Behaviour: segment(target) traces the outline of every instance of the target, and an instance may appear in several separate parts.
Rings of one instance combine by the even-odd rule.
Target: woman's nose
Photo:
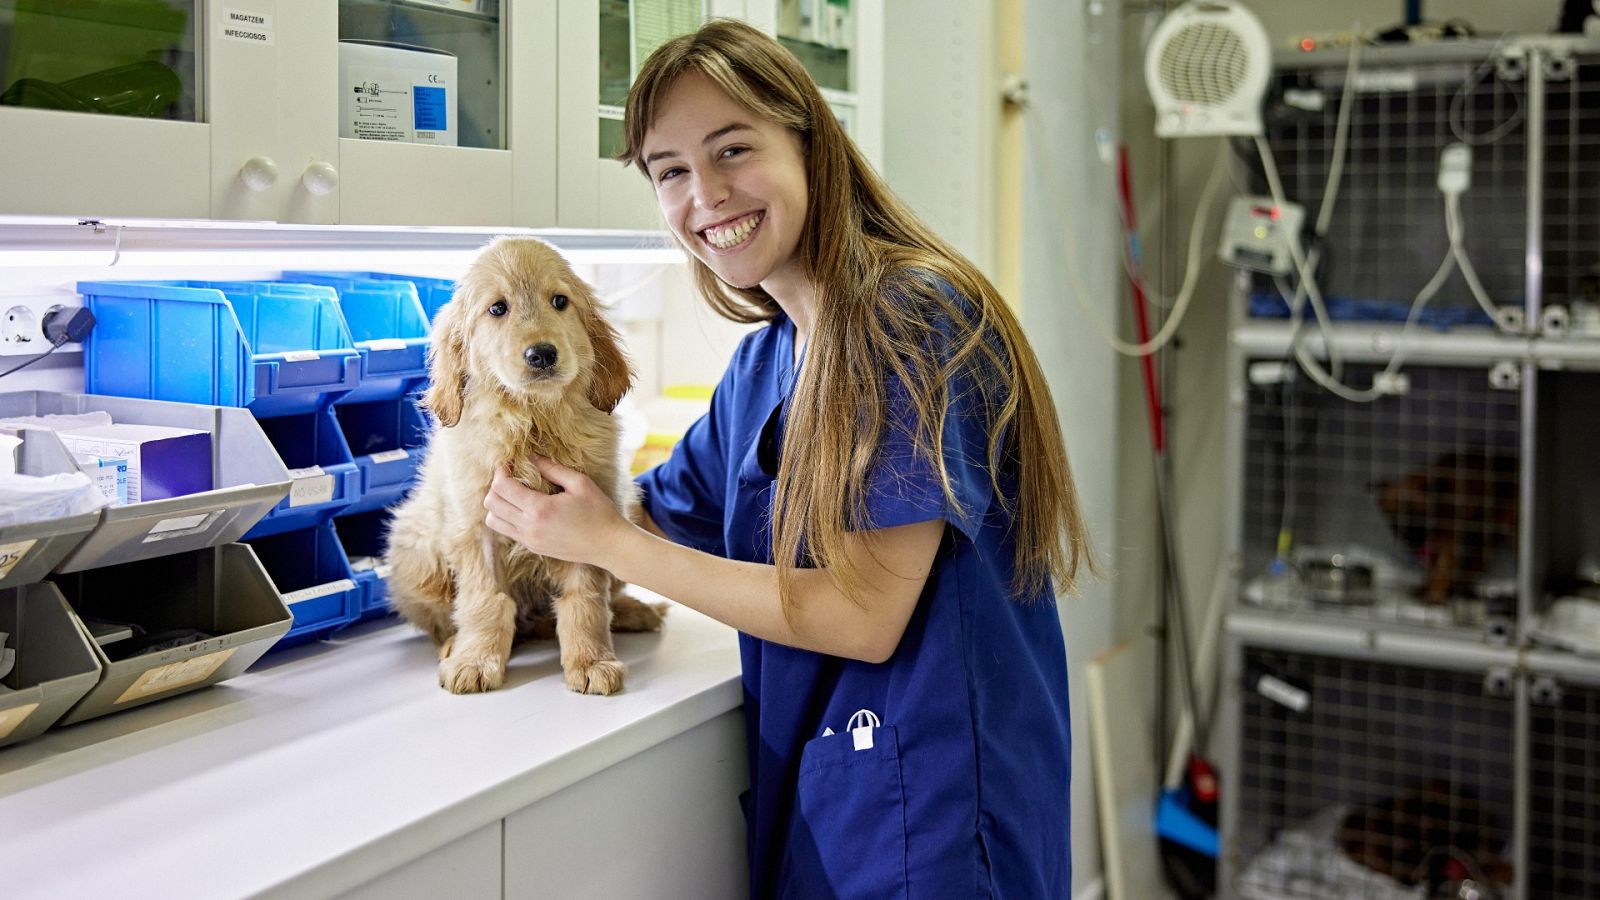
[[[715,174],[701,174],[696,176],[694,186],[694,201],[697,207],[706,210],[715,209],[728,198],[729,192],[726,180]]]

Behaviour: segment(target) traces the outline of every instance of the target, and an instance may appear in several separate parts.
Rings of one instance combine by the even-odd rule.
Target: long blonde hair
[[[987,470],[995,493],[1011,516],[1015,548],[1013,592],[1030,597],[1052,581],[1062,593],[1074,592],[1080,564],[1094,567],[1076,490],[1046,379],[1014,313],[976,267],[923,224],[888,188],[844,132],[805,67],[775,40],[743,22],[718,19],[665,44],[648,58],[629,92],[625,115],[626,148],[616,157],[648,174],[642,146],[669,89],[684,73],[701,72],[746,109],[801,136],[810,201],[796,253],[815,288],[815,314],[804,367],[790,402],[772,509],[772,548],[785,615],[792,613],[792,572],[803,551],[812,564],[827,569],[837,586],[860,605],[865,581],[845,550],[848,533],[872,527],[864,505],[868,472],[885,435],[886,383],[902,384],[916,413],[915,446],[936,469],[946,500],[959,518],[975,523],[985,510],[963,510],[952,489],[942,441],[952,383],[978,392],[988,431]],[[740,323],[772,321],[782,309],[761,287],[733,288],[691,255],[692,275],[701,294],[720,315]],[[947,347],[930,331],[929,320],[952,323]],[[1014,488],[1001,482],[1005,469],[1015,470]],[[941,289],[940,279],[954,288],[955,298]]]

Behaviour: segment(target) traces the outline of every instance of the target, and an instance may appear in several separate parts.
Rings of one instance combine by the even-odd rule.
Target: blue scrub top
[[[988,435],[972,393],[953,385],[944,438],[946,467],[966,516],[950,508],[927,457],[912,452],[911,407],[891,383],[884,442],[869,478],[867,510],[875,528],[943,518],[946,533],[916,609],[892,658],[881,665],[843,659],[740,635],[751,788],[745,798],[752,897],[808,898],[975,897],[1067,898],[1070,891],[1068,682],[1063,638],[1052,591],[1020,601],[1011,595],[1014,556],[1009,517],[996,499],[985,465]],[[792,322],[781,316],[743,339],[712,398],[710,412],[691,427],[668,461],[639,477],[645,508],[672,540],[730,559],[772,564],[769,516],[786,406],[794,382]]]

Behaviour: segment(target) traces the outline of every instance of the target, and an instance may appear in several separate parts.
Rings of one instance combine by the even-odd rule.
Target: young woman
[[[714,395],[710,412],[689,430],[669,461],[641,477],[644,525],[629,524],[585,476],[541,460],[541,470],[562,492],[542,495],[501,474],[485,501],[489,526],[540,553],[595,565],[727,623],[741,631],[751,787],[745,800],[752,897],[1065,897],[1070,894],[1068,676],[1054,592],[1071,592],[1080,565],[1091,565],[1069,466],[1046,382],[1014,315],[985,278],[893,196],[844,133],[804,67],[774,40],[737,21],[715,21],[660,48],[645,64],[627,99],[625,160],[648,176],[672,233],[691,256],[698,289],[715,310],[734,321],[768,323],[744,338]]]

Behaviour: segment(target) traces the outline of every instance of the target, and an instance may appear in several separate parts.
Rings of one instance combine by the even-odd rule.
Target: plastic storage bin
[[[419,398],[413,395],[393,400],[336,406],[335,410],[344,436],[361,474],[361,489],[359,498],[344,509],[346,514],[369,511],[392,505],[402,499],[415,480],[428,436],[428,426],[419,406]]]
[[[428,320],[413,285],[408,282],[367,278],[357,273],[341,277],[334,273],[302,273],[312,286],[336,291],[338,304],[355,345],[361,356],[361,382],[355,391],[339,399],[342,404],[395,398],[419,389],[427,377]]]
[[[321,638],[357,619],[361,599],[361,590],[345,556],[331,522],[324,522],[311,528],[250,540],[248,545],[254,549],[282,602],[293,616],[293,624],[278,645],[285,647]]]
[[[78,287],[98,323],[85,344],[85,385],[91,393],[248,408],[260,417],[313,411],[359,386],[360,362],[331,289],[270,283],[130,282],[79,282]]]
[[[55,582],[89,633],[103,623],[126,624],[135,635],[93,647],[104,672],[99,682],[61,720],[62,724],[74,723],[217,683],[244,671],[289,629],[292,617],[249,545],[231,543],[212,548],[54,577]],[[208,635],[175,645],[139,651],[165,635],[175,642],[196,631]]]
[[[333,519],[335,530],[361,592],[357,615],[358,619],[368,619],[380,617],[391,612],[388,602],[387,582],[389,571],[382,558],[392,514],[390,509],[380,509],[357,514],[341,516]]]
[[[247,539],[310,527],[341,511],[361,496],[361,475],[342,434],[332,406],[310,413],[259,419],[258,424],[287,467],[291,483],[288,494],[246,534]]]
[[[56,586],[43,582],[0,591],[0,631],[8,634],[7,646],[16,651],[15,665],[2,683],[11,691],[0,693],[0,746],[16,743],[42,733],[88,692],[100,679],[101,663]]]
[[[363,279],[405,282],[413,286],[429,323],[435,319],[439,309],[452,298],[456,284],[454,280],[428,277],[375,272],[285,271],[283,275],[286,281],[300,281],[317,284],[328,284],[341,279]]]
[[[74,516],[0,527],[0,589],[37,582],[49,572],[88,535],[100,519],[101,511],[96,510]],[[43,476],[77,471],[76,464],[54,433],[44,429],[26,428],[16,432],[23,440],[19,453],[17,472],[24,475]]]
[[[212,435],[212,490],[190,495],[103,508],[92,531],[53,568],[59,572],[69,572],[183,552],[236,540],[287,494],[290,484],[287,471],[255,420],[245,410],[128,398],[42,392],[0,393],[0,417],[107,411],[115,422],[183,427],[207,431]]]

